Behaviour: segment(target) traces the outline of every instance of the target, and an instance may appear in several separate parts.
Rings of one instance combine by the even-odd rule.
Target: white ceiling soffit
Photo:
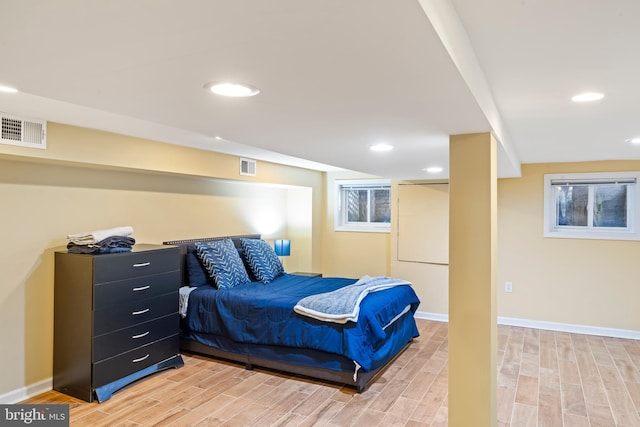
[[[37,118],[53,122],[117,133],[130,136],[199,149],[244,157],[248,157],[270,162],[321,171],[340,171],[344,169],[255,147],[249,146],[187,130],[82,106],[19,92],[8,97],[0,97],[0,111],[9,110],[14,114],[26,117],[35,114]]]
[[[468,36],[452,3],[448,0],[419,0],[420,4],[439,37],[489,122],[492,132],[498,143],[498,176],[505,177],[520,176],[521,172],[519,160],[508,134],[486,78],[476,56]]]

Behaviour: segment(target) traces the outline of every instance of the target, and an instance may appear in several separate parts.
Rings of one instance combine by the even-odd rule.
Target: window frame
[[[618,240],[640,240],[640,216],[637,209],[640,198],[640,172],[605,172],[597,173],[544,174],[544,237],[559,238]],[[623,228],[611,227],[593,227],[592,223],[593,213],[593,189],[595,185],[615,182],[630,184],[627,188],[627,227]],[[584,185],[589,187],[588,219],[587,226],[557,226],[556,192],[554,188],[562,182]]]
[[[372,180],[335,180],[334,215],[334,230],[338,231],[387,233],[391,231],[391,181],[387,179],[376,179]],[[371,190],[380,189],[388,189],[389,193],[389,222],[347,222],[347,212],[343,208],[345,205],[345,187],[354,189],[359,187],[365,189]],[[371,203],[370,197],[367,197],[367,204]]]

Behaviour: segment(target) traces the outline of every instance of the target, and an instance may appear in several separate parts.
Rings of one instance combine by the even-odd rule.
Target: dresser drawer
[[[172,271],[164,273],[101,284],[94,287],[94,310],[105,308],[114,304],[119,304],[123,302],[135,302],[158,296],[175,291],[179,288],[180,282],[180,275],[179,271]]]
[[[93,365],[93,387],[97,388],[127,376],[176,355],[179,344],[179,337],[176,333],[176,335],[157,341],[94,364]]]
[[[93,360],[97,362],[144,345],[157,341],[166,337],[178,334],[179,330],[179,313],[174,314],[127,328],[121,329],[115,332],[104,334],[94,338],[93,353]]]
[[[180,268],[179,248],[175,247],[168,247],[165,249],[104,255],[94,257],[94,284],[96,285],[107,282],[122,280],[172,271],[178,271]]]
[[[175,291],[161,296],[138,301],[128,301],[94,311],[94,336],[100,335],[145,322],[161,317],[178,312],[179,298],[177,288]]]

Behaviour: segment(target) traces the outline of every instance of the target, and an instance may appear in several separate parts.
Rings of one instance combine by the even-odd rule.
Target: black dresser
[[[178,247],[140,244],[134,246],[132,252],[92,255],[55,252],[54,328],[53,389],[90,402],[96,397],[100,402],[110,398],[112,393],[135,380],[162,369],[184,366],[179,353],[179,318],[180,256]]]

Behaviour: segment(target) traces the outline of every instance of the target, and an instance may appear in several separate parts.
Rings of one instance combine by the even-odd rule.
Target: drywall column
[[[448,425],[452,427],[492,427],[496,425],[496,414],[497,370],[496,366],[497,350],[496,308],[497,302],[495,286],[497,275],[497,199],[496,142],[490,133],[455,135],[450,137],[449,249],[449,366]]]

